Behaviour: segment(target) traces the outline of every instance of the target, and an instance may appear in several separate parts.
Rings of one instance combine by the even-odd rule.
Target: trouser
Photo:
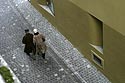
[[[45,53],[42,53],[41,51],[37,53],[39,54],[37,55],[42,55],[42,58],[45,59]]]
[[[42,55],[42,58],[45,59],[45,55],[46,49],[37,49],[36,54],[41,55]]]
[[[44,60],[45,58],[45,53],[42,53],[42,56]]]

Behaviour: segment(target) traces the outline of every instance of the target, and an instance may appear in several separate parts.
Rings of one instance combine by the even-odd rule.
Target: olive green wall
[[[36,1],[34,0],[31,1],[31,2],[42,14],[44,16],[61,32],[66,38],[67,36],[67,39],[71,41],[75,47],[83,53],[83,54],[88,55],[89,52],[88,47],[89,49],[88,38],[89,38],[88,33],[88,22],[87,17],[88,19],[88,14],[84,11],[80,9],[73,4],[71,3],[67,0],[53,0],[54,4],[55,13],[55,17],[51,15],[43,9],[40,7],[36,5]]]
[[[125,53],[125,37],[119,33],[109,27],[105,25],[104,28],[104,49],[105,47],[104,51],[105,67],[104,71],[106,71],[107,77],[109,74],[110,79],[115,81],[112,82],[115,83],[125,83],[125,55],[124,57]]]
[[[39,4],[43,5],[47,5],[46,0],[37,0]]]
[[[54,11],[55,11],[55,16],[53,16],[39,6],[37,5],[38,3],[36,2],[36,0],[31,0],[31,2],[36,7],[38,11],[41,12],[43,16],[45,16],[80,52],[84,54],[86,58],[89,59],[101,72],[103,72],[104,75],[109,78],[110,81],[112,81],[112,83],[124,83],[125,81],[125,66],[124,65],[125,64],[125,60],[124,60],[125,57],[124,54],[125,54],[125,45],[124,42],[125,42],[125,38],[123,33],[125,30],[122,31],[121,33],[121,27],[120,27],[120,30],[118,30],[119,27],[117,26],[117,29],[115,25],[117,25],[117,23],[113,21],[116,21],[116,19],[110,19],[109,14],[108,13],[111,13],[111,11],[107,11],[111,9],[108,9],[102,6],[106,6],[105,4],[107,3],[103,0],[103,1],[94,0],[99,2],[94,3],[91,2],[90,4],[93,4],[92,7],[87,7],[88,4],[89,4],[90,0],[86,0],[87,2],[86,3],[83,3],[84,0],[53,0],[54,3]],[[95,63],[92,61],[91,50],[93,51],[104,60],[104,67],[102,68],[96,65]],[[103,44],[103,53],[101,53],[96,49],[92,46],[90,44],[93,44],[98,46],[102,46],[102,44]],[[98,23],[98,21],[93,18],[94,15],[98,19],[104,23],[103,26]],[[103,32],[102,32],[98,29],[101,27],[103,28]],[[113,25],[112,23],[116,23],[115,25],[114,24],[115,28],[114,27],[111,27]],[[92,7],[97,8],[97,9],[95,10]],[[100,36],[99,34],[103,34],[103,36]],[[102,38],[101,37],[103,37],[103,43],[102,43]],[[110,5],[107,5],[107,7],[110,7]],[[113,13],[111,17],[113,17],[114,14]],[[82,3],[79,3],[80,1],[82,1]],[[102,4],[103,2],[105,2],[105,4]],[[108,22],[107,19],[110,19]],[[109,25],[110,27],[107,26],[106,25]],[[73,3],[69,2],[72,1]],[[101,8],[101,9],[98,9],[98,8]],[[112,20],[112,23],[110,22]],[[93,15],[92,17],[91,15]],[[81,6],[84,5],[84,6]],[[91,6],[91,5],[88,5]],[[87,11],[87,12],[84,12]]]
[[[103,44],[103,23],[99,20],[91,15],[89,15],[88,21],[89,19],[88,24],[89,22],[89,28],[88,26],[89,30],[88,32],[89,32],[90,43],[97,46],[101,46],[102,48]]]
[[[87,21],[88,15],[88,14],[82,10],[80,8],[78,11],[78,7],[77,7],[73,4],[66,0],[55,0],[55,7],[56,13],[55,11],[56,16],[55,17],[56,21],[59,26],[60,27],[57,27],[60,32],[62,32],[65,37],[71,41],[76,48],[82,52],[83,52],[82,50],[84,50],[84,53],[85,54],[87,55],[89,52],[88,48],[87,50],[88,46],[88,28],[86,27],[90,27],[88,25],[88,19]],[[87,48],[84,48],[85,47]]]
[[[125,13],[125,4],[124,6],[125,0],[68,0],[70,1],[81,8],[82,9],[86,11],[95,16],[101,20],[106,24],[110,26],[112,26],[110,27],[116,30],[120,33],[124,35],[125,35],[125,27],[124,29],[125,15],[124,17]]]

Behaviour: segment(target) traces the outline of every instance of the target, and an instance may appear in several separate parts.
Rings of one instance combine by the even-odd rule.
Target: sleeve
[[[41,34],[41,39],[42,37],[43,42],[45,42],[45,36]]]
[[[22,43],[25,44],[26,44],[26,37],[24,36],[22,40]]]

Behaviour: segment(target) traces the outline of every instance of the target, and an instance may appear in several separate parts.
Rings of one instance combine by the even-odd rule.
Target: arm
[[[25,44],[26,44],[26,40],[25,35],[22,40],[22,43]]]
[[[45,42],[45,36],[41,34],[40,35],[41,39],[42,37],[43,42]]]

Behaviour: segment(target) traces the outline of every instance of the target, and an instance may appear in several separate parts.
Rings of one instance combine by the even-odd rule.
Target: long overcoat
[[[27,53],[32,53],[34,48],[33,39],[33,34],[29,33],[26,33],[22,40],[22,43],[25,44],[24,52]]]
[[[41,35],[43,34],[37,34],[39,35],[34,35],[34,36],[33,40],[36,47],[36,53],[40,52],[45,53],[47,49],[47,47],[45,43],[45,36]]]

